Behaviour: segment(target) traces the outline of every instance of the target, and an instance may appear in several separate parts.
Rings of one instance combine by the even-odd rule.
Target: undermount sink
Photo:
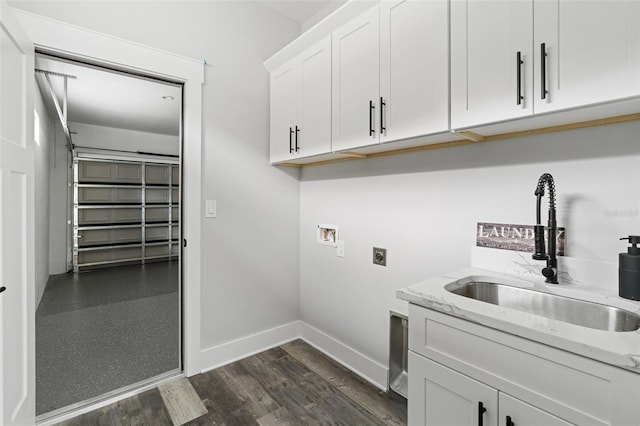
[[[640,327],[640,316],[629,311],[615,307],[532,290],[498,283],[476,281],[466,282],[464,280],[446,285],[445,289],[452,293],[476,300],[544,317],[594,329],[618,332],[637,331]]]

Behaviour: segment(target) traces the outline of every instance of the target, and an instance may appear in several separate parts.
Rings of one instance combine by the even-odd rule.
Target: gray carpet
[[[179,321],[178,264],[174,261],[112,268],[60,275],[51,277],[36,314],[36,410],[38,415],[106,393],[174,369],[179,368]]]

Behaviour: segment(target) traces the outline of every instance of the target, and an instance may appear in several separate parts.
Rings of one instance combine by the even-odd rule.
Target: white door
[[[500,416],[498,425],[501,426],[570,426],[571,424],[549,413],[532,406],[522,401],[500,392],[499,397]]]
[[[533,113],[533,56],[532,52],[533,0],[452,0],[451,5],[451,127],[457,129],[530,115]]]
[[[372,9],[332,33],[333,72],[332,121],[332,149],[336,151],[372,145],[379,142],[379,132],[377,118],[379,105],[379,60],[380,56],[379,41],[379,9],[377,5]]]
[[[379,136],[383,142],[448,131],[449,125],[449,59],[448,2],[444,0],[426,1],[418,0],[383,1],[380,5],[380,95],[384,102],[377,114],[385,129]]]
[[[409,381],[408,390],[408,424],[416,426],[469,426],[496,425],[498,421],[498,391],[477,381],[435,362],[409,351],[408,358]]]
[[[299,107],[299,69],[295,65],[295,61],[291,61],[273,72],[271,75],[271,95],[270,99],[271,103],[270,138],[270,161],[273,163],[292,159],[296,153],[295,150],[295,128],[297,115]]]
[[[33,47],[22,33],[5,0],[0,0],[0,227],[0,285],[7,288],[0,296],[0,423],[6,426],[34,424],[35,407],[34,344],[34,325],[35,319],[33,293],[34,265],[33,244],[33,188],[32,139],[33,105],[32,101],[34,80],[33,61]]]
[[[615,1],[535,0],[534,52],[536,59],[534,96],[536,100],[535,109],[537,113],[614,100],[640,95],[640,1]],[[547,55],[542,57],[542,47]],[[547,93],[543,93],[543,82]]]
[[[299,63],[300,75],[300,92],[301,100],[299,114],[299,118],[297,122],[298,130],[294,144],[298,149],[298,156],[309,156],[327,153],[331,151],[331,38],[328,36],[301,54]]]

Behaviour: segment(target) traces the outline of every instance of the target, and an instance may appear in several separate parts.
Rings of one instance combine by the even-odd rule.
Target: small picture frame
[[[317,240],[319,244],[335,247],[337,246],[338,234],[338,227],[334,225],[324,224],[317,224]]]

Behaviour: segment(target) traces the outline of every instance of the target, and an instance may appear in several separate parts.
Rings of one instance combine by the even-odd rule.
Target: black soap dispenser
[[[640,298],[640,248],[636,245],[640,244],[640,236],[628,236],[620,240],[628,240],[631,245],[628,249],[628,253],[619,253],[619,296],[625,298],[638,301]]]

